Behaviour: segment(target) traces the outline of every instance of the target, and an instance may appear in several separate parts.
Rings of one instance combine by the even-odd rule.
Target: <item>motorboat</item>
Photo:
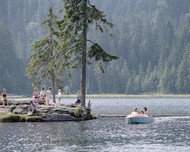
[[[126,122],[129,124],[145,124],[154,122],[154,117],[150,116],[151,115],[141,114],[134,114],[136,115],[132,114],[130,114],[126,116]]]

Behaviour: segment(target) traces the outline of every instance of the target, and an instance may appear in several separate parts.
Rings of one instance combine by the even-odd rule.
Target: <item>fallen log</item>
[[[151,116],[156,117],[179,117],[190,116],[190,112],[189,114],[151,114]],[[102,118],[109,118],[122,117],[126,117],[126,115],[120,114],[103,114],[99,116]]]

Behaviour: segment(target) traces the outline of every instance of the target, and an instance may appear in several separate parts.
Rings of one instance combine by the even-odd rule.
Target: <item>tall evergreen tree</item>
[[[94,23],[97,30],[99,30],[103,33],[103,29],[102,25],[104,25],[106,30],[107,31],[108,31],[108,27],[112,27],[112,24],[106,20],[105,16],[103,11],[98,10],[94,5],[90,3],[90,0],[79,0],[75,1],[71,0],[63,0],[65,13],[63,20],[60,22],[60,26],[65,34],[66,34],[63,39],[67,38],[67,42],[69,43],[65,43],[69,51],[73,52],[71,58],[72,61],[74,61],[73,65],[76,67],[80,66],[81,68],[81,86],[82,102],[82,106],[85,106],[86,84],[86,70],[87,58],[95,58],[95,61],[97,61],[100,68],[103,72],[102,62],[108,62],[114,59],[117,59],[117,57],[109,54],[98,44],[88,39],[87,35],[89,27]],[[90,42],[88,48],[87,43],[87,42]],[[69,38],[68,36],[69,33]]]
[[[55,54],[56,54],[59,47],[59,41],[58,43],[59,37],[59,33],[57,30],[57,26],[56,21],[57,17],[53,14],[52,9],[51,7],[50,7],[48,15],[47,14],[48,19],[43,22],[42,25],[46,25],[47,27],[47,31],[48,35],[42,39],[34,43],[32,47],[32,53],[30,57],[30,62],[28,67],[27,68],[27,75],[30,77],[36,77],[36,81],[32,84],[34,85],[38,85],[42,83],[43,82],[50,81],[51,84],[53,89],[53,101],[55,104],[55,88],[56,86],[60,86],[61,80],[61,73],[58,72],[59,68],[57,63],[55,59]]]

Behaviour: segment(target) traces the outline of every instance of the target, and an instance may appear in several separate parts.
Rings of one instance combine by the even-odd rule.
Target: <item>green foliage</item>
[[[98,119],[96,118],[98,118],[96,114],[87,114],[86,120]]]
[[[63,9],[64,7],[65,14],[62,20],[58,23],[60,28],[64,34],[63,33],[62,38],[64,42],[63,46],[68,49],[70,56],[67,60],[73,68],[78,68],[78,65],[81,66],[81,87],[82,101],[81,105],[85,107],[86,77],[86,65],[88,56],[90,58],[95,57],[95,61],[98,62],[99,68],[103,73],[103,69],[102,62],[108,62],[112,60],[117,59],[117,57],[106,53],[98,43],[95,43],[89,39],[88,40],[87,34],[89,29],[94,22],[95,26],[95,29],[101,31],[99,32],[103,32],[104,30],[108,31],[108,28],[112,27],[113,25],[109,22],[106,19],[103,11],[98,10],[95,6],[90,3],[90,0],[80,0],[76,1],[70,0],[63,0],[64,4]],[[87,41],[92,43],[87,45]],[[64,55],[65,53],[66,52],[62,51],[64,53],[60,53]],[[104,25],[104,29],[102,26]]]
[[[174,1],[170,0],[146,0],[142,1],[126,0],[121,0],[119,4],[116,0],[103,1],[87,0],[86,17],[84,13],[84,0],[64,0],[63,13],[59,14],[57,24],[59,28],[55,27],[55,41],[61,40],[62,41],[51,60],[53,62],[47,63],[48,67],[54,67],[56,64],[57,73],[63,73],[64,67],[75,68],[82,67],[82,63],[83,37],[82,32],[85,26],[88,34],[87,43],[87,63],[94,63],[87,66],[87,87],[86,91],[89,93],[125,93],[129,94],[160,93],[190,93],[189,84],[189,51],[190,34],[189,30],[190,24],[190,13],[189,9],[190,1],[186,0],[181,1],[179,0]],[[40,22],[44,20],[45,15],[50,6],[54,7],[56,13],[62,4],[62,0],[52,1],[47,1],[43,3],[37,3],[34,1],[24,0],[26,1],[3,1],[0,7],[0,23],[6,18],[7,25],[0,28],[0,54],[1,88],[5,87],[13,93],[21,92],[22,93],[29,92],[25,87],[28,82],[24,77],[24,72],[18,70],[24,68],[28,63],[29,50],[31,49],[31,43],[44,39],[42,44],[48,43],[44,40],[48,35],[44,28],[40,26]],[[79,88],[80,74],[79,70],[70,69],[66,71],[61,79],[67,87],[67,93],[75,93]],[[103,64],[104,59],[98,56],[105,53],[100,49],[109,50],[109,54],[115,54],[120,57],[117,61]],[[42,52],[40,59],[36,57],[36,62],[46,62],[44,52]],[[98,73],[97,66],[101,70],[107,69],[104,75]],[[114,24],[114,28],[109,28],[113,25],[105,19],[105,13],[109,20]],[[24,61],[22,62],[14,60],[18,57]],[[45,75],[41,74],[38,77],[47,78]],[[72,79],[68,79],[67,75],[72,75]],[[110,38],[109,33],[115,35]],[[56,47],[56,42],[51,45]],[[34,71],[34,75],[40,71]],[[84,25],[84,19],[87,19]],[[108,35],[104,30],[109,32]],[[96,66],[93,64],[97,61]],[[95,44],[99,44],[98,48]],[[35,64],[42,65],[40,63]]]
[[[57,80],[57,83],[60,83],[61,81],[58,76],[58,75],[55,74],[56,64],[53,56],[58,48],[58,43],[57,41],[58,37],[55,27],[56,29],[56,21],[57,17],[52,13],[52,9],[50,8],[49,10],[48,19],[43,22],[42,25],[46,25],[48,28],[48,36],[47,36],[36,42],[32,45],[32,53],[30,57],[30,61],[29,65],[27,69],[27,75],[31,77],[35,77],[38,79],[35,81],[35,85],[42,82],[42,81],[49,80]]]
[[[74,110],[74,116],[76,117],[80,117],[84,114],[85,110],[80,106],[78,107]]]
[[[88,55],[89,58],[93,58],[94,57],[96,62],[99,62],[99,66],[102,73],[103,72],[104,74],[104,70],[101,63],[104,62],[110,62],[110,61],[118,59],[118,57],[116,56],[111,55],[107,53],[106,53],[104,49],[102,49],[102,47],[96,43],[95,43],[89,48]]]
[[[30,57],[30,62],[28,67],[27,68],[27,75],[32,78],[32,77],[36,78],[36,80],[33,84],[33,86],[38,86],[39,84],[46,83],[46,81],[48,81],[52,83],[53,93],[53,101],[55,104],[55,85],[60,88],[61,88],[61,84],[62,82],[61,78],[63,69],[63,66],[59,66],[62,61],[58,60],[57,59],[55,54],[58,54],[58,51],[60,48],[59,36],[60,34],[58,30],[57,17],[57,16],[53,14],[52,8],[50,6],[49,13],[47,16],[49,18],[43,22],[42,25],[47,26],[47,28],[48,36],[45,37],[38,41],[33,44],[32,49],[32,53]],[[59,68],[61,67],[62,69]]]
[[[98,118],[96,114],[90,114],[92,118],[93,119],[97,119]]]

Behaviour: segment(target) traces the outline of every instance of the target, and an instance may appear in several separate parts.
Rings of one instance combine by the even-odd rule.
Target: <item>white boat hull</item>
[[[148,116],[149,115],[140,114],[138,115],[127,115],[126,118],[126,122],[129,124],[146,124],[154,122],[154,117]]]

